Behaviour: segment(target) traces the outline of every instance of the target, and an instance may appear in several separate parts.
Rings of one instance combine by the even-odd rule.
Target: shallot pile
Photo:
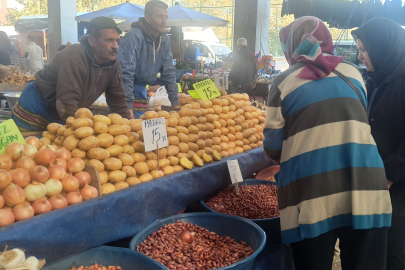
[[[98,265],[96,262],[94,265],[87,267],[81,266],[77,267],[73,267],[68,270],[121,270],[123,269],[119,266],[106,266]]]
[[[43,260],[39,261],[36,257],[31,256],[26,259],[24,251],[20,249],[16,248],[15,249],[9,250],[3,251],[5,252],[0,253],[0,269],[3,270],[3,269],[8,270],[38,270],[42,268],[45,264],[45,260]]]

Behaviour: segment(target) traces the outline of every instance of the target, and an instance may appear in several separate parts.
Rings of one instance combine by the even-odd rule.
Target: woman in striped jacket
[[[267,107],[264,147],[267,153],[272,159],[280,162],[281,168],[278,179],[281,226],[283,243],[291,244],[296,270],[322,270],[331,269],[336,239],[340,239],[341,256],[343,269],[384,270],[386,266],[386,251],[387,229],[390,225],[392,209],[383,164],[371,133],[365,108],[367,103],[365,86],[360,73],[354,66],[333,55],[334,47],[330,32],[321,20],[313,17],[302,17],[280,31],[280,39],[290,68],[276,78],[270,91]]]

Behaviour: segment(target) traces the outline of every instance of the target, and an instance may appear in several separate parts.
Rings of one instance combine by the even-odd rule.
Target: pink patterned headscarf
[[[298,19],[280,31],[280,39],[285,56],[290,66],[294,65],[296,63],[305,63],[306,65],[302,71],[296,76],[299,78],[314,80],[318,80],[329,75],[344,58],[340,56],[338,57],[334,55],[334,45],[330,32],[324,23],[319,18],[307,16]]]

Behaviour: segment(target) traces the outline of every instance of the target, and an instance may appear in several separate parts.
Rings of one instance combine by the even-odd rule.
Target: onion
[[[4,204],[4,200],[3,196],[0,195],[0,209],[3,208]]]
[[[30,256],[32,257],[28,257],[23,264],[22,267],[26,267],[24,268],[22,269],[28,269],[32,270],[40,268],[39,267],[39,261],[36,257]]]
[[[67,168],[67,161],[63,159],[59,158],[56,159],[54,164],[57,165],[59,165],[63,167],[66,172]]]
[[[9,155],[4,154],[0,154],[0,169],[9,170],[11,169],[12,165],[12,161],[11,157],[7,156]]]
[[[20,221],[25,220],[31,218],[35,215],[35,212],[32,206],[28,204],[24,203],[22,203],[17,205],[13,208],[13,212],[15,216],[16,220],[16,221]]]
[[[179,234],[178,239],[182,242],[184,242],[190,244],[193,242],[193,236],[188,230],[184,230]]]
[[[1,210],[8,210],[12,212],[12,207],[6,205],[4,206],[3,207]]]
[[[71,205],[79,203],[83,201],[83,197],[82,196],[79,192],[75,191],[76,192],[71,192],[67,194],[67,198],[66,196],[69,205]]]
[[[83,160],[80,158],[72,158],[72,159],[68,161],[68,169],[69,171],[74,173],[77,172],[81,172],[85,168],[85,164]]]
[[[2,194],[6,204],[7,205],[12,207],[25,201],[26,197],[25,191],[20,187],[19,186],[14,184],[15,183],[11,183],[7,188],[5,188]]]
[[[83,197],[84,200],[89,200],[97,197],[98,196],[98,192],[96,188],[87,184],[81,189],[81,191],[80,192]]]
[[[64,159],[67,163],[71,158],[72,160],[72,155],[70,151],[69,150],[65,148],[62,148],[57,151],[56,152],[56,157],[62,159]]]
[[[11,167],[10,172],[11,174],[11,170],[15,170],[16,168],[16,161],[12,161],[12,166]]]
[[[25,140],[27,144],[28,145],[32,145],[36,147],[37,149],[41,147],[42,145],[41,141],[36,137],[31,136],[31,137],[26,138]]]
[[[4,189],[5,188],[11,183],[12,179],[10,173],[8,171],[1,169],[0,170],[0,189]]]
[[[53,144],[51,145],[46,146],[56,153],[59,149],[59,147]]]
[[[80,185],[79,180],[75,177],[71,175],[66,175],[62,180],[63,190],[69,192],[76,191],[79,189]]]
[[[67,199],[64,197],[60,195],[55,195],[49,198],[49,202],[50,202],[52,206],[52,210],[55,210],[67,207],[68,205]]]
[[[45,183],[46,191],[46,195],[49,196],[57,195],[61,193],[63,189],[63,185],[62,185],[61,181],[60,181],[56,179],[50,179]]]
[[[25,187],[25,189],[24,189],[26,194],[27,200],[32,202],[45,196],[46,196],[47,192],[46,188],[44,184],[33,181],[32,183]]]
[[[86,184],[90,184],[91,182],[91,175],[87,172],[78,172],[80,173],[76,173],[75,176],[79,181],[80,185],[80,188],[86,185]]]
[[[16,168],[22,168],[28,170],[29,170],[35,167],[36,166],[35,162],[32,158],[27,156],[24,156],[17,160],[16,164]]]
[[[34,209],[36,215],[43,214],[51,211],[52,210],[52,206],[50,202],[45,198],[40,198],[35,201],[32,206]]]
[[[30,184],[31,180],[31,177],[28,171],[28,170],[20,168],[17,169],[15,169],[11,174],[13,184],[14,183],[23,188]]]
[[[36,162],[40,165],[46,166],[50,163],[54,163],[56,159],[56,155],[55,152],[48,147],[44,149],[39,151],[36,156],[35,159]]]
[[[47,168],[43,166],[36,166],[29,171],[30,177],[31,175],[31,180],[37,182],[42,183],[46,183],[47,180],[49,180],[49,172]]]
[[[23,250],[18,249],[14,249],[12,250],[3,252],[0,257],[0,266],[5,269],[12,269],[17,268],[24,263],[25,259],[25,254]]]
[[[10,156],[12,160],[17,160],[22,156],[24,152],[24,148],[23,145],[17,142],[13,142],[13,143],[7,145],[5,149],[5,153],[9,156]]]
[[[32,158],[36,158],[35,157],[38,151],[36,147],[34,145],[30,145],[28,144],[24,146],[24,151],[23,156],[28,156]]]
[[[65,170],[62,166],[58,165],[56,165],[50,164],[49,171],[49,176],[51,179],[55,179],[62,180],[62,178],[66,175],[66,171]]]
[[[2,208],[4,209],[0,209],[0,227],[3,227],[14,223],[15,222],[15,218],[14,214],[10,208],[10,210],[6,209]]]

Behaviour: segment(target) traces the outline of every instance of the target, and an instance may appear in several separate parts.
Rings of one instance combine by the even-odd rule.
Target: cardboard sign
[[[201,99],[201,98],[197,91],[195,90],[190,90],[189,89],[188,94],[194,98],[195,99]]]
[[[13,142],[17,142],[23,145],[26,145],[23,135],[22,135],[14,121],[14,120],[10,119],[0,124],[0,154],[4,154],[5,153],[5,149],[7,145]]]
[[[234,184],[239,182],[243,182],[243,180],[241,172],[239,165],[238,160],[228,160],[227,163],[231,179],[233,185]]]
[[[144,139],[145,149],[146,152],[155,150],[159,147],[160,148],[167,147],[168,145],[168,139],[166,127],[165,119],[166,118],[162,117],[156,119],[146,120],[142,122],[142,127]]]
[[[206,80],[193,84],[194,88],[198,93],[202,100],[210,100],[217,97],[221,96],[221,94],[217,88],[214,82],[210,79],[209,79],[207,80]]]

